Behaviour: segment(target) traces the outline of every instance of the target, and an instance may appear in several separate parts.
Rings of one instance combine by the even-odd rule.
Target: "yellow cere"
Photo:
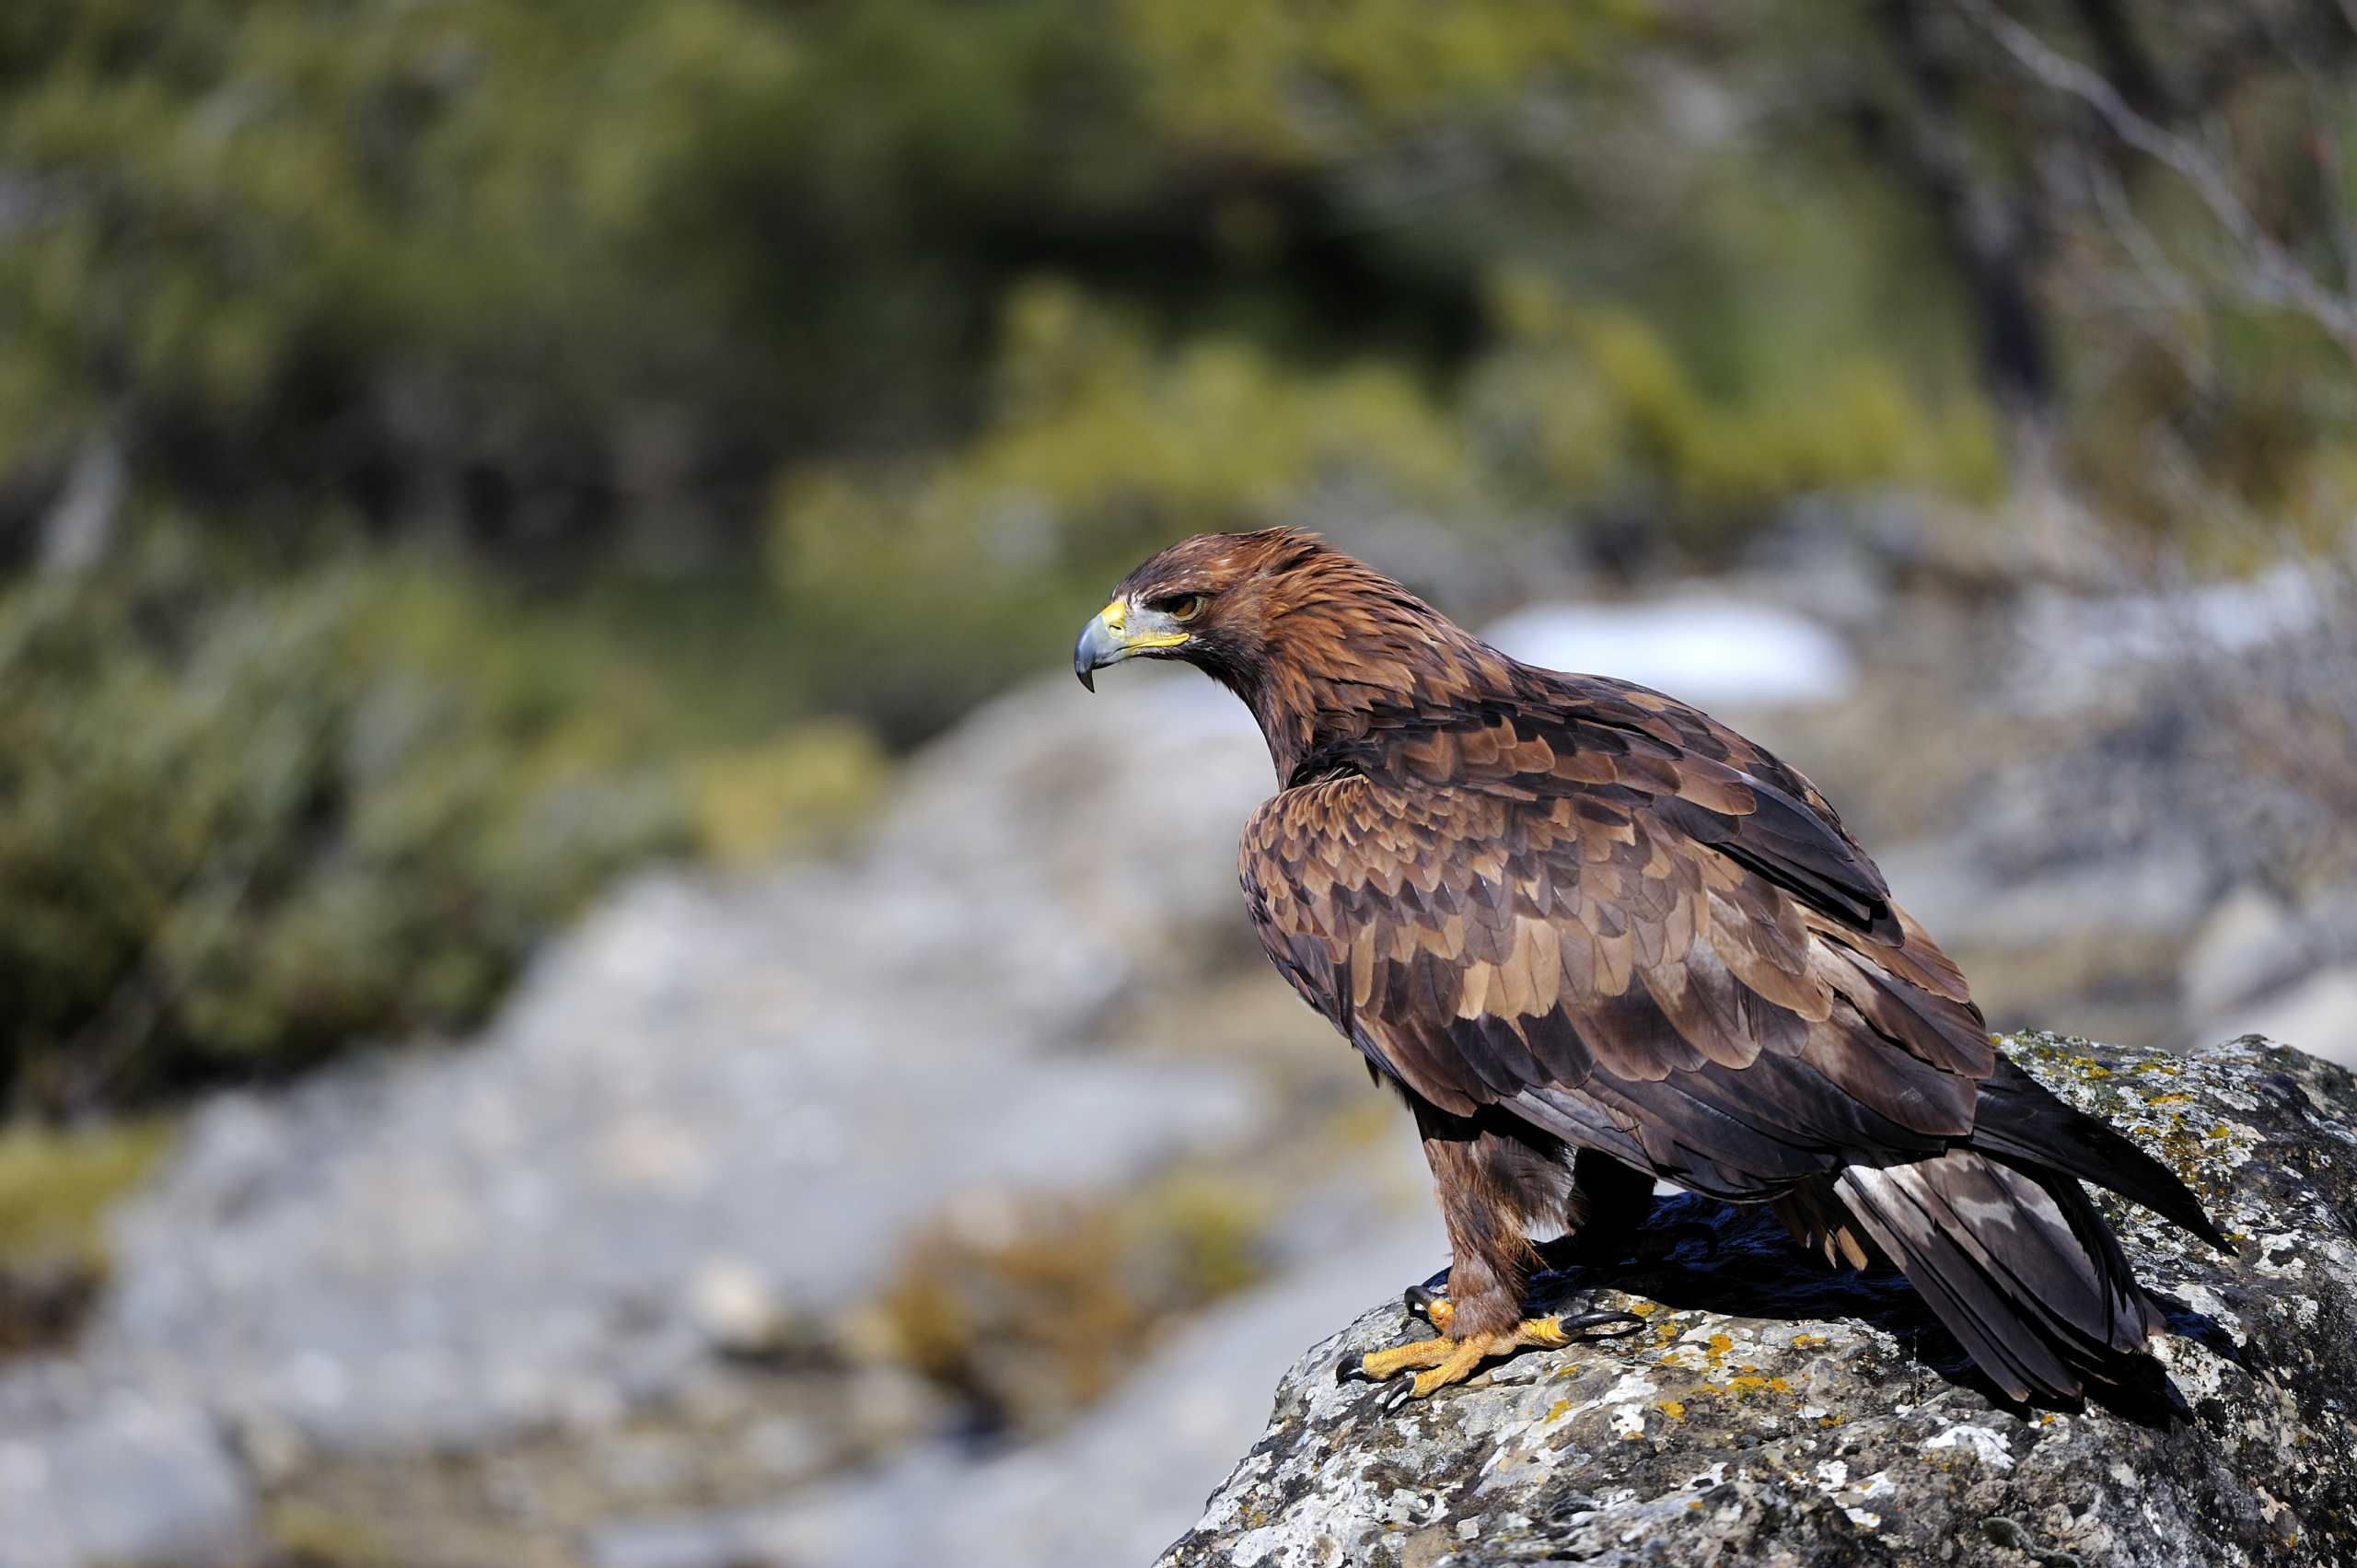
[[[1182,632],[1132,635],[1126,632],[1127,605],[1122,599],[1115,599],[1101,611],[1099,618],[1109,632],[1120,640],[1126,650],[1151,649],[1176,646],[1190,641],[1190,634]]]

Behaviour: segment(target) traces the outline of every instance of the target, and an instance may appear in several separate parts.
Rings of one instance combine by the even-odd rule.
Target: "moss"
[[[290,1498],[274,1501],[264,1512],[263,1529],[282,1562],[292,1568],[392,1568],[400,1557],[366,1523],[306,1500]]]
[[[1266,1196],[1214,1171],[1182,1166],[1115,1200],[1090,1202],[1052,1195],[970,1201],[911,1239],[875,1311],[882,1342],[870,1347],[904,1363],[964,1404],[979,1428],[1036,1436],[1060,1426],[1114,1384],[1161,1333],[1188,1313],[1257,1282],[1264,1272],[1259,1242],[1269,1217]]]
[[[66,1132],[26,1121],[0,1129],[0,1352],[41,1349],[69,1341],[97,1296],[110,1266],[105,1220],[114,1205],[136,1189],[171,1143],[176,1130],[167,1119],[153,1118],[89,1125]]]
[[[176,1128],[167,1118],[146,1118],[62,1131],[26,1121],[0,1131],[0,1268],[17,1268],[62,1255],[95,1268],[104,1268],[107,1255],[103,1222],[108,1210],[135,1189],[173,1140]]]

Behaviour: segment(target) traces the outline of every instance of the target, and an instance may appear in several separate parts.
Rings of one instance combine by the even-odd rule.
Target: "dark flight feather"
[[[1283,974],[1411,1100],[1424,1132],[1457,1260],[1451,1289],[1460,1332],[1502,1330],[1516,1318],[1526,1225],[1552,1207],[1566,1225],[1585,1213],[1561,1170],[1576,1149],[1731,1202],[1774,1203],[1798,1236],[1855,1260],[1868,1238],[1898,1262],[1991,1377],[2016,1397],[2078,1395],[2085,1381],[2116,1382],[2160,1320],[2076,1180],[2102,1183],[2222,1248],[2225,1242],[2177,1178],[2111,1129],[2063,1105],[1994,1051],[1961,974],[1893,900],[1883,877],[1809,781],[1750,741],[1671,698],[1620,681],[1523,667],[1474,640],[1391,582],[1298,532],[1193,538],[1146,563],[1116,593],[1133,606],[1199,599],[1184,642],[1152,651],[1194,663],[1234,690],[1256,714],[1284,786],[1248,824],[1238,865],[1253,924]]]
[[[2227,1253],[2234,1249],[2174,1173],[2111,1127],[2061,1102],[2011,1061],[2000,1057],[1992,1075],[1979,1085],[1976,1124],[1971,1141],[1976,1148],[2036,1167],[2053,1168],[2116,1191]]]

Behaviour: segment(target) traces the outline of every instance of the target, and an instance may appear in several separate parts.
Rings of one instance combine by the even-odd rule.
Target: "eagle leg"
[[[1602,1236],[1631,1239],[1651,1205],[1652,1179],[1606,1157],[1578,1150],[1492,1106],[1460,1117],[1422,1099],[1411,1099],[1450,1240],[1449,1297],[1411,1288],[1405,1304],[1431,1323],[1440,1337],[1376,1351],[1337,1368],[1338,1376],[1380,1381],[1417,1368],[1408,1398],[1419,1399],[1471,1375],[1483,1360],[1524,1348],[1560,1348],[1572,1342],[1581,1328],[1613,1321],[1643,1322],[1631,1313],[1599,1313],[1526,1318],[1521,1307],[1525,1276],[1541,1259],[1527,1237],[1531,1225],[1553,1220]]]

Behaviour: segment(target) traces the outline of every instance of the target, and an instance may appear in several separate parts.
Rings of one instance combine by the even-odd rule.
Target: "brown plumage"
[[[2161,1321],[2076,1179],[2096,1180],[2224,1245],[2183,1185],[2108,1127],[2067,1109],[1994,1051],[1961,974],[1893,901],[1880,874],[1805,777],[1685,703],[1627,682],[1524,667],[1478,642],[1391,581],[1298,531],[1190,538],[1139,566],[1080,639],[1078,673],[1141,655],[1191,662],[1242,697],[1267,738],[1281,788],[1246,827],[1239,870],[1254,928],[1285,978],[1401,1093],[1417,1118],[1453,1244],[1446,1341],[1464,1353],[1418,1381],[1418,1393],[1469,1372],[1480,1353],[1553,1339],[1520,1319],[1532,1240],[1642,1210],[1653,1178],[1738,1203],[1768,1203],[1830,1260],[1891,1256],[1993,1380],[2015,1397],[2072,1395],[2131,1372]],[[1431,1365],[1439,1353],[1405,1347],[1371,1370]]]

